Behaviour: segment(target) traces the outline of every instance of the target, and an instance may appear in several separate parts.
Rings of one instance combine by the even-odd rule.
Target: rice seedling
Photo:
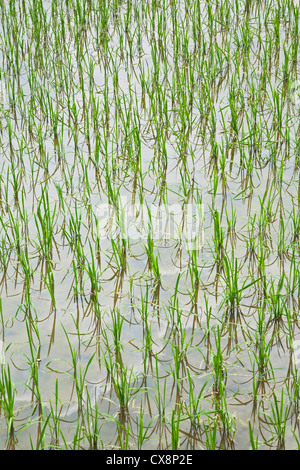
[[[166,408],[166,389],[167,383],[165,378],[163,386],[162,386],[159,375],[158,360],[156,356],[155,366],[155,370],[156,386],[154,400],[155,401],[159,417],[162,422],[165,420]]]
[[[177,414],[174,409],[172,412],[171,427],[172,429],[171,434],[172,450],[178,450],[180,447],[180,422],[181,410],[181,406],[177,409]]]
[[[103,360],[105,366],[112,385],[117,398],[119,402],[121,412],[127,412],[129,405],[137,391],[134,386],[134,383],[136,378],[133,372],[132,368],[130,369],[122,364],[122,362],[118,362],[114,361],[111,352],[109,348],[108,348]]]
[[[206,450],[217,450],[218,446],[217,441],[217,434],[218,428],[217,423],[215,420],[214,422],[213,429],[209,420],[207,427],[205,427],[206,441]]]
[[[86,413],[86,417],[84,429],[84,434],[89,444],[89,450],[98,450],[99,448],[103,449],[104,445],[101,436],[101,425],[99,422],[100,412],[98,407],[97,400],[96,388],[95,387],[94,403],[93,407],[91,399],[88,389],[87,390],[87,398]]]
[[[78,354],[74,348],[73,348],[68,335],[66,331],[63,327],[71,353],[73,373],[71,374],[67,372],[67,373],[73,380],[76,392],[78,404],[78,416],[82,416],[83,410],[83,403],[85,387],[88,370],[92,362],[95,353],[90,357],[83,371],[80,364],[78,364]]]
[[[258,450],[258,437],[257,435],[255,439],[254,437],[253,431],[250,420],[249,422],[249,437],[252,451],[253,450]]]
[[[277,441],[277,450],[285,450],[285,444],[286,426],[288,409],[286,406],[284,409],[284,400],[283,389],[281,393],[280,402],[277,398],[275,392],[273,395],[274,403],[271,403],[271,409],[270,413],[271,413],[268,417],[270,421],[270,425],[272,429],[272,433]]]
[[[142,449],[150,447],[179,449],[298,448],[300,439],[296,416],[299,406],[298,348],[299,328],[299,153],[299,5],[291,0],[272,0],[259,2],[221,0],[216,3],[184,0],[141,2],[48,0],[14,2],[0,1],[0,332],[7,363],[2,365],[0,398],[3,415],[2,447],[36,449]],[[31,395],[32,403],[22,399],[22,388]],[[75,323],[76,347],[71,332]]]
[[[228,307],[227,308],[228,316],[237,309],[239,309],[243,294],[244,291],[259,281],[259,278],[247,284],[247,279],[245,279],[241,287],[239,287],[239,269],[237,264],[237,260],[234,256],[234,250],[230,261],[227,253],[224,257],[223,264],[224,271],[224,275],[219,276],[225,281],[226,287],[225,295],[220,307],[221,307],[226,303]]]
[[[16,391],[14,383],[12,381],[11,377],[10,368],[8,364],[7,371],[3,364],[1,364],[1,369],[0,392],[0,398],[1,408],[4,412],[7,423],[7,443],[12,442],[14,435],[14,409],[15,395]]]
[[[188,402],[184,402],[185,413],[190,421],[192,426],[196,427],[200,425],[202,419],[207,415],[207,411],[202,408],[202,401],[205,401],[206,399],[204,396],[208,382],[210,381],[210,377],[207,378],[200,390],[199,394],[195,393],[195,385],[190,373],[188,369],[187,370],[188,379],[189,385],[189,393]]]
[[[60,447],[59,446],[60,442],[59,441],[61,432],[60,427],[60,420],[58,408],[61,403],[59,399],[58,388],[58,380],[56,377],[55,387],[54,408],[52,403],[50,400],[50,415],[52,422],[52,424],[50,424],[50,417],[49,420],[49,426],[51,434],[51,437],[50,446],[55,449]]]
[[[142,450],[144,444],[148,442],[150,438],[148,437],[147,436],[151,427],[153,420],[153,419],[146,425],[144,421],[145,417],[145,413],[142,405],[141,403],[140,412],[136,423],[137,425],[136,437],[137,439],[137,448],[138,450]]]
[[[226,389],[225,385],[226,375],[226,369],[224,365],[222,349],[221,348],[221,331],[218,326],[217,329],[214,333],[215,340],[216,344],[216,351],[212,351],[212,371],[214,382],[213,389],[214,393],[217,397],[217,401],[222,398],[224,394]]]

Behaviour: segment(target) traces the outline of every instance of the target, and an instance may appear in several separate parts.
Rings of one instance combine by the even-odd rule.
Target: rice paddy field
[[[300,330],[299,326],[300,284],[300,137],[299,0],[100,0],[0,0],[0,423],[0,449],[201,450],[300,449]]]

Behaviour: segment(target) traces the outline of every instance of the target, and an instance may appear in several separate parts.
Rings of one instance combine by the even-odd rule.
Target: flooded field
[[[299,327],[300,283],[300,139],[299,0],[258,1],[138,0],[0,0],[0,421],[0,445],[2,449],[300,449],[300,331]]]

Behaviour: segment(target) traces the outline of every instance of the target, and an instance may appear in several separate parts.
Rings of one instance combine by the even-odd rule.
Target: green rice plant
[[[48,277],[44,276],[43,277],[45,284],[46,285],[51,298],[51,309],[56,308],[56,301],[54,287],[54,276],[52,268],[50,267],[47,271],[47,276]]]
[[[58,411],[59,404],[62,405],[60,399],[59,400],[58,387],[58,380],[56,377],[55,386],[54,407],[51,400],[50,399],[50,403],[49,426],[51,435],[50,448],[56,449],[59,448],[59,438],[61,433],[60,424],[59,409]],[[50,419],[51,417],[52,424],[50,424]]]
[[[128,450],[129,448],[130,427],[130,424],[126,425],[128,426],[124,428],[124,427],[118,420],[117,425],[118,434],[120,446],[121,451],[122,450]],[[125,437],[125,441],[124,438]]]
[[[215,401],[215,405],[216,413],[221,425],[220,430],[221,437],[220,448],[223,449],[234,449],[234,439],[236,432],[236,425],[235,416],[229,412],[225,394],[222,394],[219,401],[218,397]]]
[[[206,448],[206,450],[217,450],[217,439],[218,425],[216,420],[213,421],[213,429],[212,427],[210,419],[205,427],[206,442],[205,440]]]
[[[237,260],[234,256],[234,251],[232,251],[232,256],[230,260],[226,252],[223,260],[223,269],[224,275],[220,275],[221,279],[225,282],[226,287],[224,299],[222,301],[220,307],[222,307],[226,303],[228,307],[228,311],[232,312],[239,308],[243,295],[244,291],[259,281],[261,279],[257,279],[247,284],[247,279],[245,279],[240,287],[239,279],[239,275],[240,267],[238,267]]]
[[[274,447],[299,447],[297,420],[299,396],[299,378],[293,354],[298,336],[299,284],[299,174],[300,150],[298,108],[299,5],[293,0],[261,2],[220,0],[215,4],[198,0],[136,2],[81,0],[0,1],[0,298],[0,307],[3,342],[13,334],[11,376],[24,383],[34,402],[19,406],[17,394],[13,407],[13,438],[6,441],[6,448],[58,449],[145,448],[152,442],[156,447],[224,449]],[[68,332],[70,359],[64,389],[56,383],[53,397],[44,382],[46,369],[40,366],[47,338],[49,358],[62,345],[56,321],[59,314],[65,329],[74,308],[78,351]],[[183,215],[176,239],[170,238],[168,223],[158,244],[159,216],[155,220],[150,207],[166,208],[180,203]],[[201,232],[192,240],[184,240],[189,204],[197,207],[205,202],[209,210],[203,224],[208,243],[202,244]],[[62,398],[74,394],[80,416],[69,426],[62,418]],[[143,242],[129,238],[123,196],[129,199]],[[94,399],[86,379],[102,383],[111,393]],[[106,234],[101,233],[102,219],[96,209],[106,202],[110,208]],[[283,402],[271,394],[279,385],[285,393]],[[136,414],[133,399],[142,393],[144,399]],[[121,409],[116,417],[109,414],[113,399]],[[158,329],[162,334],[160,351],[154,337]],[[132,346],[136,363],[133,369],[128,355]],[[115,435],[103,431],[110,422],[115,427]]]
[[[12,212],[10,208],[8,208],[11,233],[12,233],[12,239],[8,238],[10,242],[16,249],[18,254],[20,254],[21,250],[21,243],[22,237],[20,231],[20,223],[19,219],[14,217]],[[1,218],[1,224],[5,231],[6,231],[5,226]]]
[[[77,450],[77,451],[82,449],[82,443],[84,439],[83,431],[84,423],[82,418],[78,419],[77,423],[76,428],[72,437],[72,441],[69,443],[67,443],[67,450]]]
[[[232,204],[231,206],[232,218],[230,219],[227,209],[226,205],[225,208],[225,209],[227,224],[228,228],[227,231],[228,235],[230,235],[232,241],[233,239],[233,237],[236,233],[236,228],[237,220],[236,211],[237,210],[233,209]]]
[[[219,176],[216,168],[214,165],[213,173],[212,188],[210,191],[213,196],[213,208],[214,210],[214,205],[217,192],[218,188],[219,180]]]
[[[231,114],[231,126],[234,133],[238,136],[239,132],[238,114],[236,108],[236,99],[235,86],[232,78],[229,89],[229,106]]]
[[[103,357],[103,362],[105,366],[115,393],[119,402],[121,412],[122,411],[127,411],[130,403],[134,396],[138,391],[134,386],[134,384],[136,377],[132,370],[120,363],[114,361],[111,352],[109,347]]]
[[[41,196],[37,209],[37,215],[35,215],[35,223],[37,231],[38,238],[39,244],[38,242],[37,247],[41,254],[43,256],[50,261],[52,258],[52,247],[54,232],[54,227],[56,215],[56,203],[55,203],[53,211],[51,210],[50,205],[48,192],[44,189]],[[41,207],[43,207],[43,212],[42,214]]]
[[[5,327],[3,313],[3,309],[2,298],[0,298],[0,318],[1,332],[3,344],[4,344]]]
[[[4,412],[7,423],[7,437],[8,441],[11,441],[14,435],[14,409],[16,390],[15,385],[12,380],[11,376],[10,367],[8,364],[6,368],[2,363],[1,365],[1,369],[0,392],[0,401],[1,407]]]
[[[273,339],[273,335],[269,340],[268,334],[268,330],[267,326],[265,322],[265,312],[263,308],[258,308],[258,320],[257,329],[254,334],[256,347],[254,352],[252,351],[257,366],[258,374],[258,381],[264,390],[264,386],[267,381],[269,373],[272,373],[272,365],[270,359],[271,348]]]
[[[154,243],[149,231],[147,238],[147,244],[145,244],[145,249],[147,256],[148,264],[148,268],[153,274],[155,280],[159,283],[161,278],[159,267],[159,253],[155,257],[154,248]]]
[[[170,342],[172,349],[173,360],[172,362],[174,363],[169,365],[171,374],[173,376],[174,382],[176,385],[178,390],[182,389],[181,388],[181,383],[182,377],[185,371],[184,360],[186,356],[186,348],[182,349],[180,345],[176,343],[176,341],[168,341]],[[182,370],[182,375],[181,373]]]
[[[295,412],[297,417],[297,414],[299,409],[300,401],[299,403],[300,393],[300,381],[298,369],[297,370],[296,364],[292,364],[294,365],[290,368],[290,375],[289,379],[291,379],[286,382],[286,391],[292,408]]]
[[[276,395],[273,391],[273,403],[270,404],[271,408],[270,415],[266,413],[269,420],[269,424],[272,431],[273,437],[277,442],[277,450],[285,450],[285,439],[286,433],[288,412],[288,408],[284,406],[284,397],[282,389],[280,400],[278,400]]]
[[[249,428],[249,437],[252,451],[253,450],[258,450],[258,437],[257,435],[255,439],[254,436],[253,431],[250,420],[248,424]]]
[[[172,450],[178,450],[180,447],[180,421],[181,415],[182,403],[177,409],[177,410],[173,409],[172,411],[171,428],[171,440]]]
[[[298,436],[297,436],[295,431],[290,427],[289,428],[295,439],[297,446],[297,450],[299,450],[300,448],[300,442]]]
[[[190,276],[192,290],[191,291],[191,299],[193,299],[193,305],[197,305],[199,290],[201,278],[201,271],[199,265],[199,263],[197,257],[197,251],[195,250],[188,250],[189,259],[188,264],[188,268]]]
[[[38,435],[37,441],[35,447],[33,443],[30,435],[30,438],[31,450],[44,450],[46,446],[46,431],[50,416],[49,414],[48,417],[44,420],[43,425]]]
[[[33,270],[30,263],[27,250],[22,248],[19,253],[17,253],[19,261],[23,271],[25,279],[24,280],[24,297],[25,303],[29,308],[31,301],[31,283],[33,279]]]
[[[90,282],[90,299],[94,307],[95,314],[97,318],[101,317],[100,305],[99,300],[99,293],[102,289],[100,282],[101,274],[96,266],[94,252],[91,244],[89,240],[89,244],[91,256],[91,263],[86,256],[84,265],[81,266],[87,274]]]
[[[143,331],[143,358],[144,374],[146,377],[147,373],[147,366],[151,365],[152,364],[151,359],[153,355],[153,342],[151,324],[148,324],[144,318]]]
[[[98,450],[100,444],[100,448],[103,449],[104,446],[103,441],[101,438],[101,430],[102,426],[100,425],[99,418],[101,418],[100,411],[98,407],[97,398],[96,388],[95,386],[94,405],[92,405],[91,399],[87,386],[86,389],[87,394],[86,407],[86,416],[85,425],[83,430],[86,438],[89,444],[89,450]]]
[[[115,309],[111,311],[111,314],[112,326],[111,330],[113,334],[114,342],[116,357],[120,359],[121,357],[121,351],[123,348],[121,340],[122,329],[124,321],[124,317],[120,315],[120,311],[119,309]]]
[[[287,314],[286,295],[282,293],[284,285],[285,276],[281,275],[279,279],[276,288],[275,281],[272,277],[270,280],[270,285],[267,291],[267,303],[269,310],[271,314],[271,318],[277,321],[282,318],[284,314]]]
[[[62,325],[69,347],[71,355],[72,363],[72,367],[73,371],[72,374],[68,372],[65,372],[68,376],[72,378],[75,387],[78,404],[78,415],[82,417],[83,411],[83,404],[85,387],[87,374],[96,353],[92,354],[83,370],[82,367],[80,363],[79,364],[79,359],[78,354],[75,349],[72,345],[68,334],[63,325]]]
[[[207,410],[202,409],[202,403],[207,400],[205,397],[205,392],[207,392],[206,387],[210,381],[210,377],[208,377],[200,389],[199,393],[195,393],[195,385],[191,375],[189,369],[187,369],[187,373],[189,386],[189,391],[188,402],[185,402],[183,405],[184,410],[187,417],[190,421],[192,426],[196,427],[200,425],[203,416],[207,416]]]
[[[221,335],[222,331],[218,325],[215,331],[214,329],[214,334],[216,349],[211,351],[212,363],[212,374],[214,382],[213,386],[213,390],[216,395],[218,401],[224,394],[226,389],[225,385],[226,375],[226,368],[224,364],[222,348],[221,347]]]
[[[115,270],[115,272],[125,273],[127,268],[127,259],[126,246],[126,242],[124,239],[120,240],[120,237],[115,238],[117,239],[112,238],[110,239],[112,248],[112,253],[111,260],[115,260],[115,265],[111,267]]]
[[[297,243],[299,239],[300,233],[300,213],[295,211],[295,207],[293,204],[293,207],[291,215],[291,220],[293,229],[291,235],[291,242],[293,243]]]
[[[146,426],[144,420],[145,413],[141,402],[140,412],[136,422],[137,426],[137,430],[136,434],[137,440],[137,446],[138,450],[142,450],[144,444],[148,442],[150,438],[148,437],[147,436],[153,422],[154,418],[150,420],[150,421]]]
[[[25,385],[32,393],[32,401],[35,398],[36,407],[39,411],[39,419],[42,421],[40,422],[45,424],[45,419],[44,409],[40,386],[40,377],[39,370],[41,361],[40,356],[41,347],[40,336],[37,322],[30,318],[26,318],[26,326],[28,342],[30,354],[28,355],[24,355],[27,360],[30,370],[30,375]],[[34,335],[37,341],[37,346],[35,346],[35,341]],[[42,439],[39,444],[42,445]]]
[[[155,360],[155,375],[156,383],[154,400],[156,404],[158,412],[159,417],[162,423],[163,422],[164,422],[166,414],[166,405],[167,407],[166,400],[166,393],[167,381],[166,377],[164,381],[163,390],[162,388],[159,373],[158,359],[156,355]]]
[[[214,249],[215,247],[214,253],[215,259],[217,263],[221,264],[223,260],[224,246],[225,234],[224,230],[220,225],[220,218],[219,213],[216,209],[213,213],[214,227],[214,237],[213,235]]]

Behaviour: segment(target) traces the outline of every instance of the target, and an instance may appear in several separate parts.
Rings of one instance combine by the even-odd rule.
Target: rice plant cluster
[[[300,331],[299,327],[300,283],[300,137],[299,0],[0,0],[0,430],[0,443],[2,449],[300,449]],[[192,220],[194,231],[185,230]]]

